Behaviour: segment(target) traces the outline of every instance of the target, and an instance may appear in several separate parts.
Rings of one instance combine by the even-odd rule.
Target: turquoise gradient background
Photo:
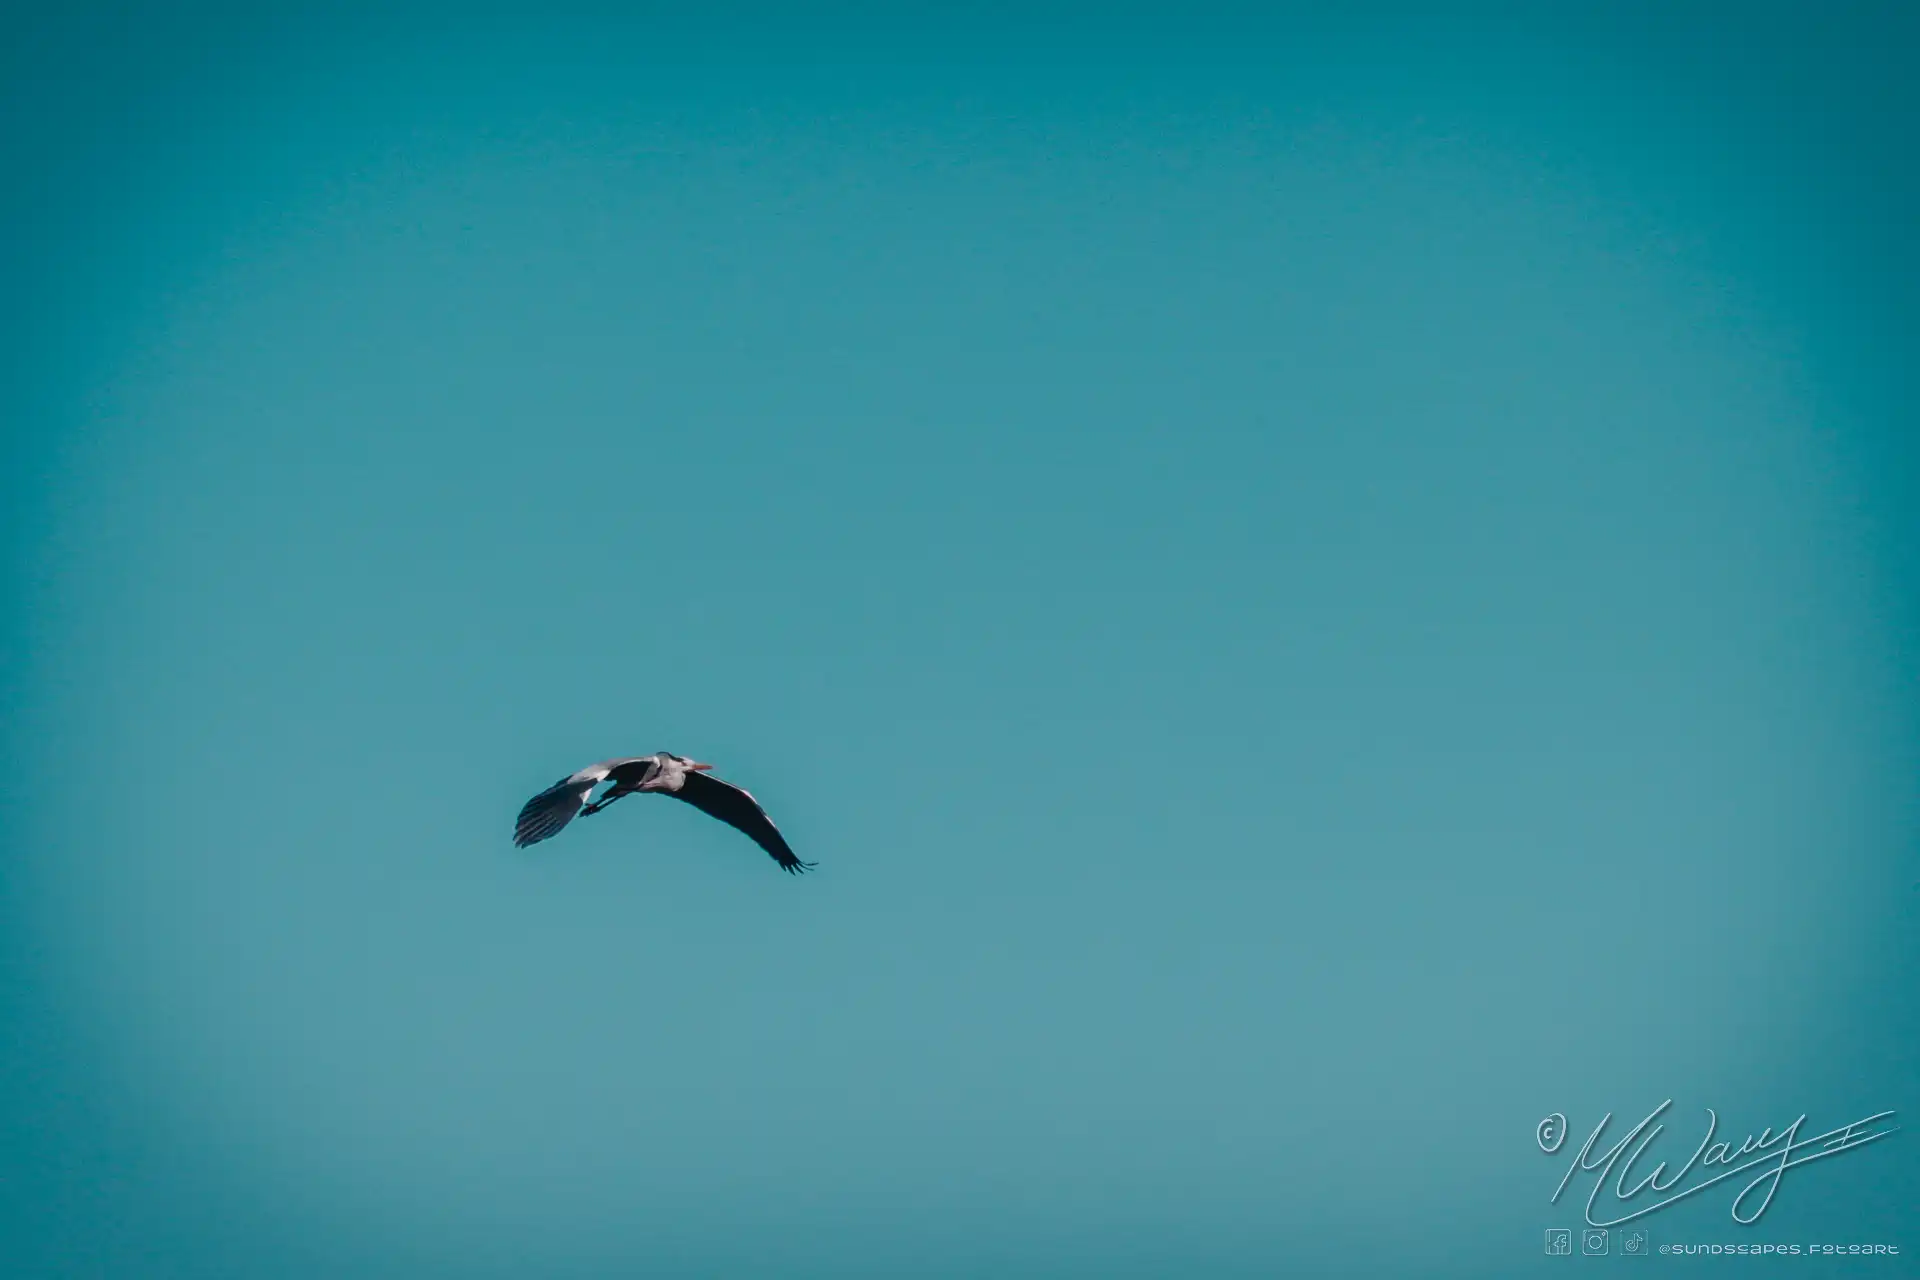
[[[1637,1263],[1543,1258],[1563,1161],[1605,1111],[1632,1121],[1671,1096],[1682,1154],[1708,1106],[1739,1136],[1807,1113],[1812,1130],[1920,1103],[1916,470],[1915,11],[1804,6],[1273,11],[713,12],[697,21],[566,9],[88,9],[21,19],[6,45],[5,732],[0,1244],[10,1276],[1525,1276]],[[1646,1221],[1657,1242],[1895,1243],[1902,1260],[1776,1263],[1795,1275],[1911,1273],[1919,1166],[1909,1134],[1790,1174],[1760,1227],[1735,1227],[1717,1190]],[[678,807],[638,800],[527,853],[507,843],[523,798],[587,760],[665,747],[715,761],[762,797],[818,874],[792,881],[733,833]],[[1535,1123],[1559,1110],[1576,1132],[1558,1159],[1536,1150]]]

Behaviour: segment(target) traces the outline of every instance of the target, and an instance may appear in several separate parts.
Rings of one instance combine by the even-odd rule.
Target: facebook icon
[[[1545,1253],[1551,1256],[1563,1256],[1570,1255],[1572,1251],[1571,1228],[1548,1228],[1545,1233]]]

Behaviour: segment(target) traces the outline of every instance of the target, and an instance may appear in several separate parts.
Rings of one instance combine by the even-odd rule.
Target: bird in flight
[[[710,775],[711,765],[663,751],[648,756],[612,759],[596,763],[572,774],[528,800],[517,818],[514,844],[522,848],[557,835],[576,816],[594,815],[620,798],[638,792],[654,792],[680,799],[747,834],[789,874],[800,873],[816,864],[799,860],[762,808],[747,791]],[[612,784],[596,802],[588,803],[589,794],[603,781]]]

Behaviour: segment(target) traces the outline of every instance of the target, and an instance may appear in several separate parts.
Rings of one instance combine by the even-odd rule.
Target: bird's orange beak
[[[689,762],[687,768],[694,771],[709,771],[715,767],[712,763],[694,762]]]

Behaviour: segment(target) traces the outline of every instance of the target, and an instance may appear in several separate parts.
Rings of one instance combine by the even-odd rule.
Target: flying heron
[[[800,861],[761,807],[746,790],[709,775],[712,765],[664,751],[645,756],[605,760],[577,771],[530,799],[517,817],[514,844],[522,848],[557,835],[576,816],[592,816],[624,796],[638,792],[660,793],[678,798],[745,833],[770,854],[785,872],[797,874],[816,864]],[[588,797],[603,780],[612,784],[597,802],[588,803]]]

